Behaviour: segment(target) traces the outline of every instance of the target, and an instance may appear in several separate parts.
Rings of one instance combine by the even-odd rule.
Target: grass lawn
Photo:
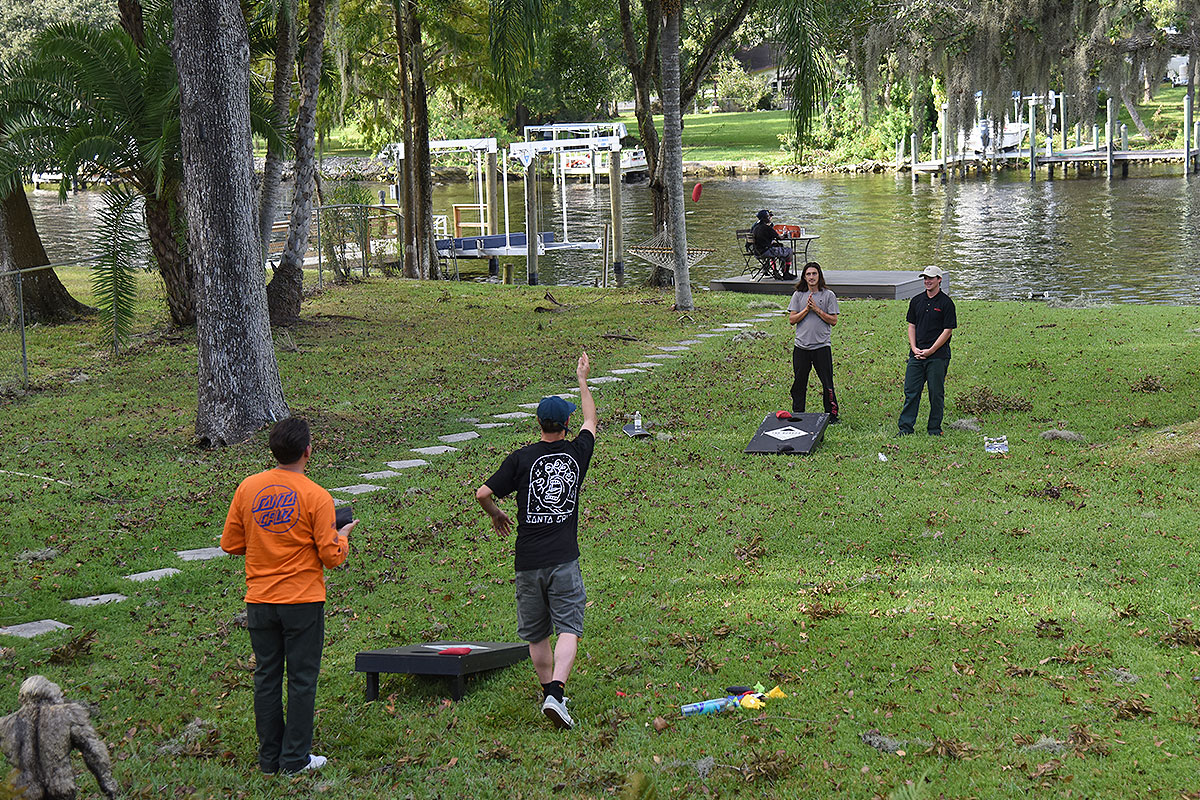
[[[493,533],[472,495],[511,449],[536,437],[529,421],[493,430],[353,501],[359,519],[347,565],[328,574],[326,641],[314,750],[331,760],[319,774],[269,779],[256,773],[248,634],[235,623],[244,589],[241,558],[182,564],[173,551],[214,545],[237,481],[270,463],[265,434],[218,452],[193,447],[196,348],[191,334],[160,330],[162,313],[149,283],[137,352],[113,361],[92,322],[30,331],[32,394],[0,400],[0,510],[9,530],[0,625],[52,617],[75,627],[29,640],[0,636],[0,714],[14,709],[20,680],[39,671],[95,710],[126,797],[598,797],[627,790],[628,796],[873,797],[1177,796],[1200,788],[1200,639],[1196,593],[1200,419],[1199,316],[1195,308],[1131,306],[1057,310],[1040,304],[961,302],[948,383],[947,421],[977,415],[987,436],[1008,435],[1008,457],[985,455],[980,433],[893,438],[903,375],[904,302],[845,301],[834,335],[834,361],[843,418],[812,457],[749,457],[741,452],[765,413],[788,406],[790,331],[782,317],[759,325],[766,338],[713,338],[652,371],[597,388],[601,434],[582,495],[580,544],[589,598],[586,633],[568,690],[578,727],[555,732],[537,710],[540,694],[528,662],[473,681],[463,702],[449,703],[445,684],[383,675],[379,702],[364,704],[356,651],[441,638],[514,640],[511,542]],[[442,435],[571,385],[578,350],[587,348],[598,376],[723,322],[745,320],[765,303],[743,295],[698,293],[695,314],[672,313],[669,297],[641,289],[554,288],[566,311],[539,314],[544,289],[375,279],[325,291],[305,304],[304,321],[276,339],[290,407],[314,422],[312,476],[325,487],[344,486]],[[678,707],[756,681],[789,693],[763,710],[682,719]],[[618,429],[637,410],[662,437],[633,442]],[[133,584],[120,576],[173,565],[183,572],[157,583]],[[120,591],[126,602],[78,609],[64,599]],[[1043,440],[1041,432],[1063,427],[1085,441]],[[74,290],[86,297],[86,277],[64,274]],[[90,647],[63,648],[77,637],[94,637]],[[49,547],[46,561],[21,555]],[[98,796],[86,773],[84,797]]]

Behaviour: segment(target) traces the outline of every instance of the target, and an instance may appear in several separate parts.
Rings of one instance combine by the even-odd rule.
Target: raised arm
[[[594,401],[586,380],[590,372],[590,360],[585,350],[580,355],[577,366],[577,377],[579,382],[580,404],[584,417],[584,421],[580,430],[589,430],[594,438],[597,432],[598,420]]]

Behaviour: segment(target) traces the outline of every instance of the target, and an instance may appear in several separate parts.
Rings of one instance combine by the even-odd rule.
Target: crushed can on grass
[[[1001,436],[993,438],[984,437],[985,452],[989,454],[1004,454],[1009,452],[1008,440],[1006,436]]]

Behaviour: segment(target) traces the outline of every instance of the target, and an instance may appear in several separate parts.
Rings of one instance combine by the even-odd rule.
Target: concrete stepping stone
[[[539,402],[525,403],[518,405],[518,408],[536,410],[540,404],[540,400]]]
[[[164,568],[123,576],[128,580],[136,582],[140,582],[157,581],[180,573],[181,571],[175,568]]]
[[[659,359],[675,359],[681,357],[675,353],[661,353],[657,354],[650,354],[643,357],[648,360]]]
[[[459,448],[446,445],[433,446],[414,448],[410,451],[423,455],[439,455],[454,452],[459,452]]]
[[[676,343],[677,345],[684,346],[690,346],[699,344],[702,342],[698,339],[689,339],[687,340],[682,340]]]
[[[652,368],[662,366],[662,362],[652,361],[644,361],[642,362],[635,362],[627,365],[627,367],[636,368]]]
[[[718,338],[723,334],[715,333],[700,333],[695,335],[699,338]]]
[[[392,470],[383,470],[374,472],[362,473],[359,476],[368,480],[383,480],[398,477],[403,473]]]
[[[201,548],[176,551],[176,555],[186,562],[209,560],[229,555],[219,547]]]
[[[601,376],[589,379],[589,384],[608,384],[622,381],[625,379],[611,375],[606,376]]]
[[[469,424],[477,424],[481,421],[477,418],[469,417],[461,417],[456,420],[460,423]]]
[[[127,596],[117,593],[109,593],[105,594],[97,595],[66,600],[66,602],[72,605],[80,607],[87,607],[121,602],[127,599]]]
[[[23,638],[30,638],[50,632],[59,630],[70,629],[72,626],[50,619],[42,620],[4,627],[0,627],[0,635],[16,636]]]
[[[348,486],[332,488],[328,491],[335,492],[340,492],[355,495],[364,494],[384,489],[386,487],[370,484],[357,484]]]
[[[658,349],[664,352],[675,352],[688,351],[690,347],[680,344],[678,345],[666,345],[658,346]]]
[[[610,370],[612,375],[623,375],[641,373],[645,373],[647,370],[640,368],[635,368],[632,367],[628,368]]]
[[[480,429],[485,430],[512,426],[512,423],[508,422],[492,422],[488,423],[476,423],[476,427]]]
[[[339,498],[333,498],[334,502],[335,508],[348,504],[350,501],[345,499]]]
[[[385,465],[394,470],[410,469],[411,468],[426,466],[428,462],[422,459],[406,459],[408,460],[388,461]]]
[[[519,411],[514,412],[510,412],[492,415],[493,418],[498,419],[510,420],[530,418],[534,417],[536,415],[527,412]]]
[[[737,322],[735,323],[724,323],[722,327],[725,328],[744,328],[751,327],[754,325],[752,323],[744,322]]]
[[[476,431],[467,431],[463,432],[437,436],[438,440],[448,444],[460,443],[474,439],[479,438],[480,434]]]

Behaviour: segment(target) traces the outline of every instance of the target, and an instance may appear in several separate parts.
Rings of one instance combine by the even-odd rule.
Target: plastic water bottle
[[[737,699],[733,697],[723,697],[684,705],[681,708],[682,716],[690,716],[719,713],[727,709],[738,707]]]
[[[640,433],[643,429],[642,422],[642,418],[639,410],[634,415],[634,431]]]

